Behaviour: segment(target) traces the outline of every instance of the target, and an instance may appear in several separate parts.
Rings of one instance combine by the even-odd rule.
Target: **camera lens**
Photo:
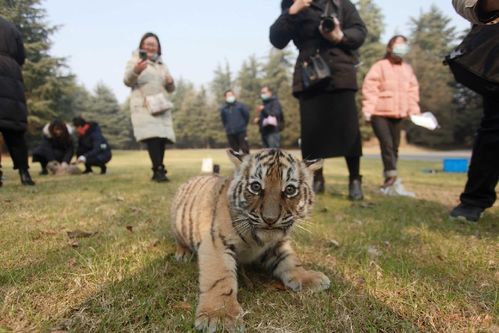
[[[321,23],[323,31],[328,33],[329,32],[333,31],[335,27],[335,23],[333,19],[331,18],[324,18]]]

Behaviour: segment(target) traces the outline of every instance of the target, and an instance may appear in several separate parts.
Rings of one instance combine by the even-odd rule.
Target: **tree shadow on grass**
[[[193,327],[194,317],[198,294],[198,271],[196,263],[177,263],[172,254],[162,258],[157,258],[140,271],[116,283],[106,285],[98,293],[61,316],[45,324],[42,331],[48,331],[54,327],[76,332],[194,332]],[[275,287],[275,281],[261,272],[250,269],[246,271],[251,283],[246,283],[240,278],[239,294],[238,298],[244,310],[248,312],[244,319],[247,332],[413,332],[418,331],[414,325],[373,297],[354,286],[340,275],[329,270],[323,270],[332,280],[332,289],[317,293],[284,291]]]

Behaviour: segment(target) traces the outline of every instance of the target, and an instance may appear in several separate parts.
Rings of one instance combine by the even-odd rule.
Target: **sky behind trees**
[[[208,85],[218,64],[229,63],[233,71],[237,71],[244,60],[254,53],[258,59],[267,56],[271,46],[268,39],[268,29],[280,12],[280,1],[266,0],[169,1],[151,0],[141,2],[129,0],[84,1],[46,0],[43,4],[47,11],[49,23],[61,26],[52,38],[53,44],[51,51],[52,55],[67,57],[69,66],[76,75],[80,83],[92,90],[100,81],[111,87],[121,103],[125,100],[130,90],[122,82],[124,68],[133,50],[138,47],[139,38],[147,31],[152,31],[158,34],[162,43],[165,61],[176,78],[185,78],[198,86]],[[396,33],[408,34],[410,17],[419,17],[420,11],[427,11],[433,4],[440,8],[451,20],[458,30],[462,30],[470,25],[454,12],[450,0],[429,0],[413,1],[391,0],[376,0],[376,4],[382,8],[386,26],[383,41]]]

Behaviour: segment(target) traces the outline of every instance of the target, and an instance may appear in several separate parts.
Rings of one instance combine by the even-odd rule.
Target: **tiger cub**
[[[232,330],[241,324],[242,309],[237,300],[237,264],[258,263],[275,277],[280,279],[286,287],[296,291],[304,289],[320,290],[327,289],[331,281],[321,272],[306,270],[290,245],[289,234],[294,224],[307,217],[310,212],[314,197],[311,185],[313,171],[322,167],[322,160],[308,161],[299,161],[289,153],[279,150],[264,150],[252,155],[241,155],[229,149],[228,154],[236,168],[233,177],[227,178],[216,175],[195,177],[181,186],[175,196],[172,206],[171,219],[177,247],[176,254],[177,260],[189,260],[194,253],[198,254],[200,294],[195,323],[196,329],[212,331],[220,327]]]

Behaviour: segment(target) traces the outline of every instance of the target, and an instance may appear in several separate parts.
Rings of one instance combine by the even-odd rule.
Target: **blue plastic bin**
[[[452,173],[465,173],[468,171],[468,167],[469,163],[468,159],[462,158],[448,158],[443,160],[443,172]]]

